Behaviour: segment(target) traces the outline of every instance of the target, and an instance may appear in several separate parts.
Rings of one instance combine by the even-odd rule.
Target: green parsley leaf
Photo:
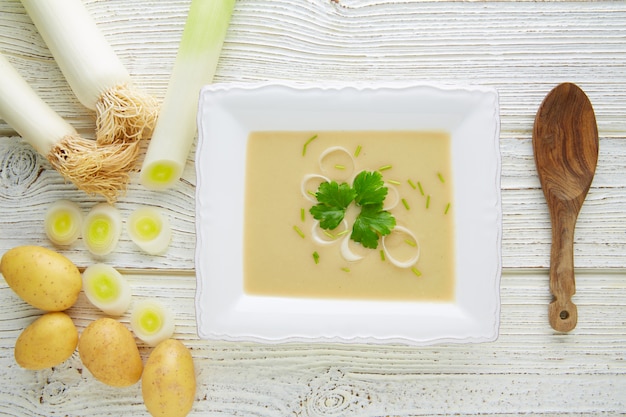
[[[356,193],[355,201],[357,205],[363,206],[373,204],[382,204],[389,190],[384,185],[381,173],[376,171],[369,172],[367,171],[362,171],[354,178],[353,187]]]
[[[394,217],[390,212],[383,209],[383,203],[388,191],[380,173],[376,171],[371,172],[363,171],[356,176],[352,187],[346,183],[339,184],[335,181],[321,183],[315,195],[318,203],[309,210],[315,219],[320,221],[320,227],[326,230],[333,230],[343,221],[347,208],[353,201],[362,208],[354,223],[352,228],[351,239],[356,242],[360,243],[365,247],[375,249],[378,245],[379,238],[390,233],[397,223]]]
[[[316,194],[315,193],[318,203],[309,210],[315,219],[320,221],[320,227],[327,230],[333,230],[340,224],[344,217],[347,208],[354,199],[356,195],[355,190],[346,183],[339,184],[335,181],[321,183]]]
[[[373,249],[377,248],[380,235],[381,237],[389,234],[396,224],[396,220],[391,213],[383,209],[382,203],[378,204],[370,204],[362,207],[360,214],[356,219],[352,230],[351,239],[362,244],[365,247]]]

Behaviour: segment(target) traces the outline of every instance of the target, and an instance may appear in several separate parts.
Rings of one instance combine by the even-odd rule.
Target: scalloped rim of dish
[[[265,83],[228,83],[205,86],[200,93],[198,117],[198,146],[196,152],[196,225],[197,239],[195,260],[197,277],[196,300],[197,330],[201,339],[271,343],[296,342],[322,342],[425,345],[440,343],[474,343],[495,341],[498,337],[500,314],[501,245],[502,231],[499,97],[495,88],[408,82],[388,82],[325,84],[269,82]],[[243,292],[243,265],[242,253],[245,174],[245,150],[249,132],[257,130],[390,130],[397,129],[428,130],[437,128],[449,130],[452,138],[452,160],[455,191],[456,299],[448,303],[352,300],[307,299],[251,296]],[[229,181],[212,181],[227,176]]]

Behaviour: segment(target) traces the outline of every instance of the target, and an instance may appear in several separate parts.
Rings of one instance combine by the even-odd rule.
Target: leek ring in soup
[[[332,176],[335,180],[339,180],[341,181],[346,180],[352,177],[356,167],[356,163],[351,153],[343,147],[339,146],[334,146],[328,148],[321,153],[319,159],[319,166],[322,171]]]
[[[348,233],[343,239],[341,243],[341,254],[343,258],[347,261],[352,262],[359,261],[365,257],[365,255],[357,253],[352,247],[356,245],[352,240],[350,235]],[[361,248],[363,251],[362,247]]]
[[[312,234],[312,238],[317,244],[322,245],[330,245],[336,243],[340,237],[344,234],[349,231],[347,222],[344,218],[341,223],[342,228],[336,232],[332,232],[326,231],[320,227],[320,221],[316,220],[313,223],[311,230]]]
[[[420,244],[415,234],[407,228],[403,226],[396,225],[389,235],[382,236],[382,244],[385,255],[390,262],[400,268],[408,268],[414,265],[419,260],[420,254]],[[404,235],[408,237],[405,240],[413,253],[413,254],[405,259],[399,259],[398,255],[392,253],[391,246],[388,241],[390,239],[399,235]]]
[[[388,190],[388,193],[384,201],[383,209],[388,211],[394,209],[399,203],[401,201],[399,193],[396,187],[391,184],[385,182],[384,185]],[[393,197],[389,196],[393,193]]]
[[[318,174],[308,174],[303,177],[301,184],[301,192],[304,197],[308,200],[312,202],[317,203],[317,199],[315,195],[319,188],[320,184],[326,182],[330,182],[330,179],[322,175]]]

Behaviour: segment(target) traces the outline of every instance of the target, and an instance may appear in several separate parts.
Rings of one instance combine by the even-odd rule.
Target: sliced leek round
[[[107,314],[115,316],[120,316],[126,312],[131,302],[131,291],[130,286],[125,278],[113,267],[102,263],[98,263],[87,267],[83,273],[83,289],[89,301],[95,306]]]
[[[155,300],[143,300],[136,303],[133,307],[130,320],[131,327],[136,336],[141,340],[150,346],[155,346],[162,341],[172,337],[175,325],[172,312],[161,303]]]
[[[73,244],[81,234],[81,228],[83,220],[83,214],[79,206],[74,202],[67,200],[58,200],[49,207],[45,215],[44,224],[45,231],[48,238],[53,244],[64,246]]]
[[[419,260],[420,254],[420,245],[416,235],[412,231],[405,227],[398,225],[397,224],[391,232],[391,233],[382,237],[382,246],[387,259],[393,264],[400,268],[410,268]],[[403,242],[407,249],[407,254],[401,257],[399,251],[395,250],[390,243],[391,239],[396,239],[397,242]],[[395,249],[398,249],[398,245]]]
[[[321,170],[334,179],[338,181],[347,180],[353,176],[356,167],[356,163],[353,155],[345,148],[338,146],[334,146],[326,149],[320,154],[318,162]]]
[[[127,224],[127,230],[132,241],[143,251],[152,255],[156,255],[164,253],[167,249],[171,240],[171,229],[169,221],[166,216],[162,214],[161,210],[154,207],[145,206],[134,210],[129,216]]]
[[[320,222],[317,220],[314,221],[312,226],[311,231],[312,238],[314,242],[320,245],[330,245],[335,243],[339,241],[339,238],[347,233],[349,233],[347,220],[343,219],[341,223],[341,227],[337,227],[336,230],[332,231],[325,230],[320,227]]]
[[[112,252],[117,246],[122,230],[122,220],[119,211],[112,205],[105,203],[101,203],[94,206],[87,215],[83,223],[82,232],[83,240],[88,250],[93,254],[97,256],[104,256]]]
[[[307,174],[302,178],[301,185],[301,192],[303,196],[307,199],[312,202],[317,203],[317,200],[315,194],[318,190],[321,183],[330,182],[329,178],[319,174]]]

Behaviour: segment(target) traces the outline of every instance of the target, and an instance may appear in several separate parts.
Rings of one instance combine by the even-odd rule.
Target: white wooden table
[[[503,222],[500,338],[494,343],[419,347],[324,344],[271,345],[202,341],[196,336],[194,254],[194,171],[192,154],[183,178],[174,189],[163,193],[145,191],[136,180],[116,205],[126,214],[139,204],[156,204],[170,211],[174,231],[173,242],[165,257],[140,256],[126,236],[109,262],[128,274],[135,297],[157,297],[176,312],[176,337],[191,348],[197,370],[198,388],[192,416],[284,416],[313,417],[463,415],[527,415],[562,416],[626,414],[626,113],[626,2],[470,2],[464,3],[385,0],[238,0],[217,72],[217,82],[277,80],[316,81],[418,80],[495,86],[500,92]],[[550,226],[548,213],[535,171],[531,142],[532,125],[538,106],[551,88],[568,80],[584,89],[595,107],[600,137],[598,169],[577,225],[575,244],[579,321],[576,329],[566,335],[553,331],[547,321]],[[107,387],[92,378],[75,353],[64,365],[38,372],[22,370],[13,359],[13,346],[21,330],[42,313],[19,300],[2,279],[0,295],[0,416],[63,416],[148,415],[141,400],[140,384],[124,389]],[[137,83],[162,100],[188,8],[187,0],[86,0],[85,4]],[[4,122],[0,120],[0,254],[20,244],[50,245],[42,230],[43,212],[51,202],[68,197],[86,210],[99,201],[64,183]],[[88,137],[93,134],[93,116],[77,102],[18,0],[0,0],[0,49],[50,105]],[[82,295],[69,311],[80,331],[99,314]],[[79,243],[62,252],[82,268],[95,262]]]

